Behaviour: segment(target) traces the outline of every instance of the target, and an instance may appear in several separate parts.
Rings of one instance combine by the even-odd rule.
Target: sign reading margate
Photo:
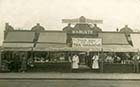
[[[101,48],[102,46],[102,39],[100,38],[72,38],[72,47],[77,47],[90,48],[96,48],[94,47],[98,48]]]
[[[72,30],[72,33],[75,34],[94,34],[94,31],[92,30]]]

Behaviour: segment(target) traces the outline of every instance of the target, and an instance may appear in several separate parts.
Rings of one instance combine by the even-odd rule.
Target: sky
[[[103,24],[99,24],[98,26],[102,28],[103,31],[115,31],[117,27],[118,28],[120,29],[121,28],[125,26],[123,25],[127,25],[133,29],[135,29],[140,30],[140,0],[0,0],[0,45],[2,44],[3,38],[3,34],[5,23],[6,22],[7,22],[15,28],[18,29],[24,29],[29,30],[37,23],[39,23],[48,30],[62,30],[63,27],[67,25],[68,24],[62,24],[62,19],[69,18],[69,19],[78,18],[81,16],[85,16],[87,18],[94,19],[98,20],[99,19],[103,20]]]

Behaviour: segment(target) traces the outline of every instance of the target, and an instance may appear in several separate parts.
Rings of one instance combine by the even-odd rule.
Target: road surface
[[[140,80],[23,80],[19,79],[21,80],[0,80],[0,87],[140,87]]]

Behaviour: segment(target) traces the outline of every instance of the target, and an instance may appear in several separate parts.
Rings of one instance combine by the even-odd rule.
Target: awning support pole
[[[0,49],[0,67],[1,69],[2,61],[2,56],[1,58],[2,54],[2,51]]]
[[[103,55],[104,57],[103,53],[103,49],[102,47],[101,54],[101,72],[103,72],[104,68],[104,60],[103,57],[104,59]]]
[[[31,50],[31,58],[33,58],[33,47]]]

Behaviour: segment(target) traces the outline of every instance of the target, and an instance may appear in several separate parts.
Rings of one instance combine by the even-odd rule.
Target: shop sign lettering
[[[83,47],[88,48],[97,47],[101,47],[102,45],[102,39],[100,38],[72,38],[72,46],[75,47]]]
[[[95,33],[91,30],[73,30],[72,33],[75,34],[92,34]]]

